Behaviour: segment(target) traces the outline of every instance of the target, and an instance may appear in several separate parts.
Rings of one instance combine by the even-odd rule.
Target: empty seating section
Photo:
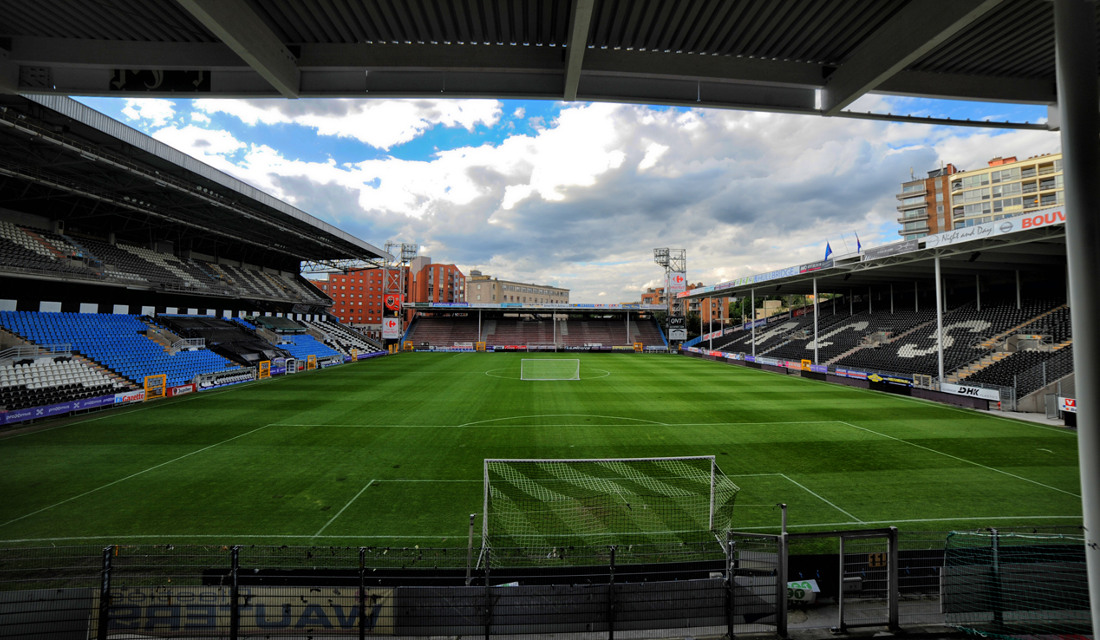
[[[73,350],[101,364],[138,385],[142,384],[146,376],[164,374],[170,387],[191,382],[199,374],[221,371],[236,367],[233,363],[206,349],[169,353],[165,347],[146,337],[147,325],[135,315],[61,313],[0,311],[0,325],[30,341],[39,344],[71,344]]]
[[[114,278],[135,281],[145,281],[153,283],[165,284],[178,282],[179,278],[161,265],[155,264],[138,255],[119,246],[92,239],[82,239],[81,243],[103,263],[104,274]]]
[[[20,226],[0,219],[0,266],[25,270],[83,275],[87,278],[176,289],[186,289],[300,302],[323,303],[327,299],[295,273],[271,273],[261,270],[180,257],[175,255],[121,242],[112,244],[102,239],[75,237]]]
[[[1045,336],[1048,342],[1056,345],[1064,343],[1071,339],[1070,307],[1064,305],[1056,308],[1038,318],[1015,330],[1015,334],[1028,334]]]
[[[94,271],[85,265],[78,251],[66,243],[56,243],[44,234],[39,234],[29,230],[25,230],[9,222],[0,220],[0,265],[28,270],[41,270],[72,274],[83,274],[94,277]]]
[[[208,287],[213,284],[212,279],[196,267],[189,266],[171,254],[166,254],[140,247],[123,245],[119,245],[119,248],[140,258],[151,264],[158,266],[175,277],[167,282],[175,281],[183,283],[185,287],[198,288]]]
[[[1072,354],[1072,345],[1055,351],[1047,351],[1029,350],[1016,352],[1005,358],[996,362],[965,378],[963,383],[968,384],[980,383],[1016,388],[1017,397],[1021,397],[1038,389],[1071,373],[1073,369]]]
[[[896,338],[917,327],[927,323],[934,318],[934,312],[930,310],[923,312],[906,311],[892,313],[888,312],[858,313],[852,316],[825,316],[818,322],[817,361],[827,363],[835,358],[860,347]],[[808,329],[802,329],[792,334],[789,342],[763,352],[767,356],[788,360],[814,359],[814,344],[812,318]],[[757,354],[762,353],[758,347]]]
[[[307,334],[299,334],[295,335],[287,335],[283,336],[284,342],[279,345],[280,348],[288,352],[294,357],[300,360],[305,360],[312,355],[319,359],[321,358],[344,355],[334,349],[318,341],[313,337]]]
[[[494,345],[523,345],[542,344],[549,345],[554,343],[556,332],[559,344],[570,344],[568,340],[567,331],[561,328],[564,322],[559,321],[559,326],[556,330],[551,320],[534,320],[523,318],[507,318],[497,318],[493,332],[486,332],[485,342]]]
[[[646,346],[668,346],[655,320],[651,318],[636,320],[632,319],[631,324],[633,335],[633,341],[642,343]]]
[[[127,390],[130,386],[79,360],[69,357],[40,357],[0,365],[0,409],[11,411],[75,400],[97,397]]]
[[[203,338],[207,349],[232,361],[249,366],[253,366],[262,361],[271,361],[279,357],[285,357],[288,353],[256,335],[254,329],[250,330],[236,322],[220,318],[204,316],[190,316],[166,315],[157,317],[156,321],[181,336],[187,338]]]
[[[944,342],[944,372],[950,373],[991,353],[996,340],[1029,324],[1038,316],[1059,306],[1055,303],[1042,301],[1030,301],[1017,310],[1015,304],[983,305],[980,311],[972,303],[943,315]],[[917,330],[876,348],[862,348],[831,363],[838,367],[859,368],[881,371],[938,375],[938,350],[936,324],[931,321]]]
[[[477,318],[471,317],[437,318],[420,316],[416,319],[408,339],[418,346],[425,343],[435,346],[453,346],[457,344],[472,344],[479,341]]]
[[[807,329],[812,331],[813,323],[813,314],[806,314],[800,317],[780,319],[763,326],[755,327],[755,353],[760,356],[768,350],[776,348],[782,343],[788,341],[790,336]],[[722,343],[715,342],[715,349],[733,352],[753,353],[754,334],[752,330],[747,330],[742,333],[738,333],[731,336],[723,336]]]
[[[312,321],[302,321],[309,327],[325,336],[325,342],[349,355],[353,349],[360,353],[370,353],[383,351],[381,347],[353,329],[338,323],[327,320],[316,320]]]
[[[305,327],[296,321],[290,318],[274,316],[257,316],[253,321],[256,326],[268,329],[282,333],[301,333],[305,331]]]

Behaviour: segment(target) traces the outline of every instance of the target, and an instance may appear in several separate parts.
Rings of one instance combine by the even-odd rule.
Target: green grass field
[[[903,530],[948,530],[980,527],[1075,525],[1081,522],[1076,436],[1070,431],[909,399],[672,355],[582,354],[580,381],[521,382],[519,354],[423,354],[401,355],[89,415],[0,437],[0,546],[100,543],[316,544],[465,546],[471,513],[482,511],[484,458],[581,458],[715,455],[722,470],[741,487],[734,513],[737,530],[778,531],[780,501],[788,504],[791,530],[897,526]]]

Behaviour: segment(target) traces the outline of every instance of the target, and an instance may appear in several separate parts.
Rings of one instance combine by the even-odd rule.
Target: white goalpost
[[[575,380],[580,380],[580,359],[541,358],[529,359],[521,359],[521,380],[530,381]]]
[[[702,542],[713,540],[731,528],[734,502],[739,489],[718,467],[713,456],[604,459],[485,459],[484,464],[483,547],[488,548],[546,548],[555,549],[576,546]]]

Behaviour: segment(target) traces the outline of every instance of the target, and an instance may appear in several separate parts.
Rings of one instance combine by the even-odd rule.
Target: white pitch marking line
[[[851,518],[857,523],[863,524],[865,522],[825,498],[784,474],[778,474],[782,477],[830,506],[838,511]]]
[[[261,539],[272,540],[277,539],[334,540],[379,539],[389,540],[394,539],[425,540],[455,538],[461,536],[464,541],[467,533],[458,531],[446,534],[410,535],[395,534],[391,535],[355,535],[351,536],[337,535],[320,536],[307,534],[146,534],[134,535],[128,534],[17,539],[0,540],[0,544],[62,542],[103,540],[112,541],[123,541],[118,544],[126,544],[125,540],[162,540],[177,541],[183,539],[216,539],[230,541],[237,539]]]
[[[351,505],[354,501],[358,499],[367,488],[374,484],[375,479],[371,479],[367,484],[363,486],[357,494],[350,500],[327,522],[317,532],[313,537],[316,538]]]
[[[944,452],[933,449],[928,447],[862,427],[857,426],[843,421],[839,421],[841,424],[899,442],[966,463],[997,473],[1001,474],[1077,498],[1081,497],[1080,495],[1067,491],[999,469],[991,467]]]
[[[455,425],[356,424],[342,423],[273,423],[267,426],[282,427],[313,428],[348,428],[413,429],[494,428],[595,427],[614,427],[629,426],[629,423],[563,423],[533,424],[483,424],[489,422],[497,422],[505,420],[516,420],[544,416],[512,416]],[[706,423],[666,423],[635,418],[593,415],[592,417],[626,420],[664,427],[723,427],[791,425],[826,424],[837,424],[836,420],[806,421],[744,422]],[[563,415],[589,415],[587,414],[559,414]]]
[[[229,442],[244,437],[271,425],[264,425],[238,435],[177,457],[124,477],[50,505],[0,524],[3,527],[18,521],[86,496],[146,473]]]

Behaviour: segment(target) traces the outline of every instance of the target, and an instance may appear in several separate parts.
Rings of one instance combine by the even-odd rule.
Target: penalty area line
[[[875,435],[902,443],[933,453],[940,455],[993,472],[1005,475],[1032,484],[1080,499],[1080,495],[1067,491],[1006,471],[992,467],[922,445],[916,443],[842,421],[837,421],[852,428],[864,431]]]
[[[831,507],[847,516],[859,524],[864,524],[864,522],[857,517],[828,500],[822,496],[784,474],[778,474],[783,478],[817,498]]]
[[[371,479],[367,484],[363,486],[357,494],[350,500],[327,522],[314,534],[313,538],[317,537],[334,521],[356,500],[365,492],[365,490],[375,483],[375,479]]]

